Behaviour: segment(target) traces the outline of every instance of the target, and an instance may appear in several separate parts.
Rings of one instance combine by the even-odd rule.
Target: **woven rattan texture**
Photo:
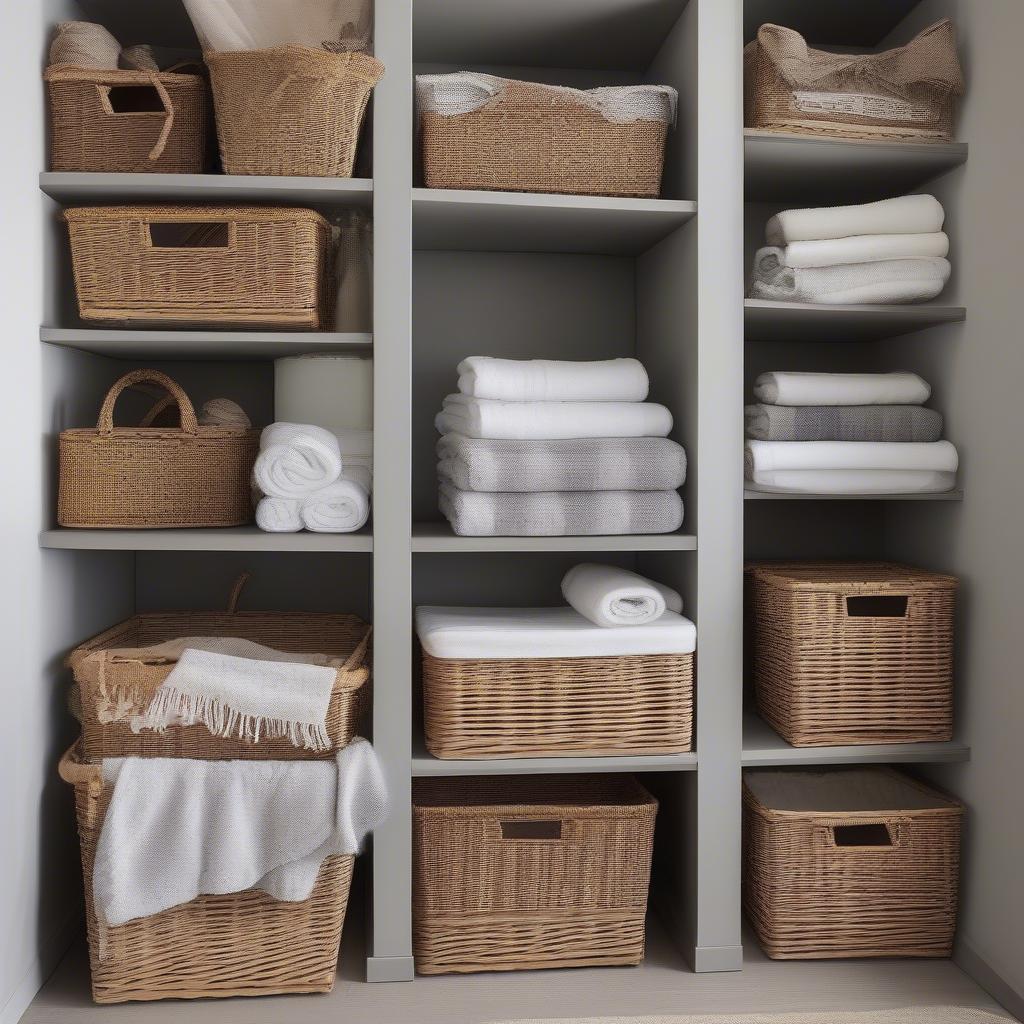
[[[205,57],[210,70],[221,155],[226,174],[351,177],[360,130],[371,91],[385,69],[373,56],[356,52],[338,54],[294,45],[254,51],[208,52]]]
[[[936,793],[935,809],[827,813],[775,811],[761,803],[744,784],[744,906],[766,955],[778,959],[815,959],[884,956],[917,957],[950,957],[956,920],[962,808]],[[838,846],[835,840],[835,826],[885,824],[892,839],[893,846]]]
[[[805,563],[791,566],[752,566],[748,579],[753,623],[753,666],[757,707],[760,715],[794,747],[844,744],[949,741],[953,731],[953,624],[956,579],[886,563],[861,563],[854,565]],[[849,615],[847,598],[874,596],[907,597],[906,614],[893,617]]]
[[[264,207],[195,207],[165,206],[86,207],[66,210],[79,311],[84,320],[129,323],[170,323],[203,326],[277,327],[316,330],[330,329],[333,298],[331,287],[331,232],[329,223],[313,210]],[[155,246],[150,226],[158,224],[196,225],[194,235],[224,229],[227,238],[177,246]]]
[[[686,752],[690,750],[693,704],[693,655],[503,660],[437,659],[423,652],[424,723],[427,749],[436,757],[449,759],[580,754],[601,755]]]
[[[607,964],[636,964],[642,960],[656,801],[629,776],[590,777],[415,779],[413,799],[413,885],[414,953],[420,974]],[[557,826],[557,838],[513,838],[516,822]]]
[[[56,172],[118,172],[201,173],[205,168],[208,125],[206,86],[200,75],[59,67],[48,69],[44,76],[47,86],[50,116],[50,169]],[[164,109],[159,111],[116,111],[111,107],[110,89],[156,90]]]
[[[100,767],[83,764],[75,747],[60,762],[61,777],[74,786],[82,858],[93,998],[98,1003],[175,998],[199,998],[325,992],[332,989],[355,857],[338,855],[325,860],[310,899],[295,903],[277,901],[257,890],[218,896],[202,896],[185,905],[113,928],[98,923],[93,903],[91,878],[96,848],[112,788],[103,784]]]

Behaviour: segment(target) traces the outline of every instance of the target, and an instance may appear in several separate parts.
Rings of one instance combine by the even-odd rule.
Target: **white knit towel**
[[[903,494],[948,492],[956,486],[957,473],[928,470],[868,469],[806,469],[784,470],[752,470],[748,469],[746,487],[753,490],[780,493],[830,494]]]
[[[366,523],[371,508],[367,490],[354,480],[342,478],[304,498],[300,504],[300,514],[303,526],[312,532],[343,533],[356,531]]]
[[[256,522],[258,527],[265,532],[288,533],[301,531],[303,525],[300,513],[300,503],[298,499],[263,496],[259,501],[256,508]]]
[[[642,364],[632,357],[598,361],[514,360],[472,355],[461,361],[457,368],[459,375],[458,387],[462,394],[476,398],[520,402],[622,401],[641,402],[646,399],[649,388],[648,375]]]
[[[859,205],[784,210],[773,217],[766,223],[765,236],[768,245],[776,246],[798,241],[845,238],[856,235],[911,234],[931,233],[941,231],[944,221],[944,209],[935,197],[930,195],[910,195]]]
[[[745,463],[748,473],[797,470],[900,470],[946,472],[956,472],[958,465],[957,448],[950,441],[918,442],[770,441],[748,440],[745,446]]]
[[[264,495],[285,498],[301,498],[335,481],[341,476],[343,465],[338,439],[333,433],[315,425],[278,422],[265,428],[261,436],[261,450],[254,467],[253,474],[255,484]]]
[[[642,625],[660,618],[667,609],[678,614],[683,610],[682,598],[674,589],[625,569],[593,563],[581,563],[571,568],[564,576],[561,585],[562,593],[569,605],[594,624],[605,628]]]
[[[769,247],[759,252],[773,254],[782,265],[792,268],[808,268],[893,260],[940,258],[947,257],[949,250],[949,238],[943,231],[914,234],[891,234],[851,236],[843,238],[791,242],[781,247]]]
[[[885,373],[829,373],[786,371],[772,371],[760,374],[754,383],[753,392],[758,401],[771,405],[792,406],[857,406],[880,405],[919,405],[927,401],[931,393],[929,384],[915,373],[901,371]]]

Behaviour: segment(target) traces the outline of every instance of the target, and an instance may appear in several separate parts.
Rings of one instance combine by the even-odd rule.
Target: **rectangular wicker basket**
[[[874,767],[823,772],[747,771],[744,778],[744,904],[765,953],[776,960],[886,956],[915,957],[949,957],[956,923],[962,805],[889,768]]]
[[[237,611],[237,603],[248,574],[243,574],[235,583],[226,612],[175,612],[138,614],[81,644],[69,654],[66,663],[73,670],[77,695],[73,700],[82,723],[81,755],[86,762],[98,762],[106,757],[180,757],[201,759],[294,760],[327,759],[346,746],[359,732],[370,706],[370,626],[355,615],[330,613]],[[133,734],[128,719],[141,713],[174,666],[164,660],[125,660],[117,656],[116,648],[147,646],[187,636],[227,636],[244,638],[282,651],[327,654],[346,659],[337,675],[328,709],[327,729],[332,749],[319,753],[295,747],[285,738],[261,738],[257,744],[238,737],[215,736],[203,725],[169,727],[164,733],[148,730]]]
[[[168,323],[200,326],[279,327],[295,330],[327,330],[331,322],[331,226],[314,210],[271,207],[167,206],[82,207],[66,210],[79,312],[84,320],[136,324]]]
[[[590,756],[689,752],[692,748],[693,654],[578,658],[491,659],[438,659],[423,651],[424,724],[426,745],[431,754],[442,759],[586,755]]]
[[[201,896],[191,902],[151,916],[113,927],[99,924],[92,899],[93,862],[112,787],[104,784],[101,767],[84,763],[76,744],[60,762],[60,776],[74,787],[84,882],[93,1000],[98,1003],[175,998],[201,998],[327,992],[333,988],[355,857],[335,856],[325,860],[310,898],[301,902],[279,902],[257,889],[226,895]]]
[[[754,683],[759,714],[793,746],[941,741],[952,739],[953,633],[954,600],[957,581],[954,577],[887,563],[764,563],[748,567],[753,633]]]
[[[413,947],[418,974],[434,974],[641,963],[644,951],[644,929],[657,802],[630,776],[503,777],[413,780]]]

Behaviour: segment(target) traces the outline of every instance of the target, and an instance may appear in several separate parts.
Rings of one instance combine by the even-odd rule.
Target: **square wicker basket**
[[[805,959],[886,956],[917,957],[949,957],[956,923],[962,805],[891,769],[881,767],[823,772],[749,771],[744,775],[744,904],[763,949],[773,959]]]

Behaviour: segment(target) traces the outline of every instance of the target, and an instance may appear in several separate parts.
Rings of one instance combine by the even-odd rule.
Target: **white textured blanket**
[[[765,472],[795,470],[812,470],[877,469],[943,472],[956,472],[958,465],[958,454],[954,445],[947,440],[927,443],[815,441],[783,442],[748,440],[745,447],[747,469],[752,472]]]
[[[931,388],[920,376],[909,372],[871,373],[827,373],[784,371],[773,371],[760,374],[755,381],[753,391],[758,401],[771,405],[794,406],[857,406],[880,405],[916,405],[924,403],[930,397]]]
[[[678,614],[683,610],[682,596],[672,588],[625,569],[593,563],[581,563],[571,568],[564,576],[561,585],[562,593],[569,605],[594,624],[604,628],[642,625],[660,618],[667,609]]]
[[[783,246],[760,249],[761,253],[771,254],[782,265],[793,268],[809,268],[882,261],[947,257],[949,250],[949,238],[943,231],[923,234],[892,234],[851,236],[843,238],[791,242]]]
[[[895,494],[938,493],[952,490],[956,484],[956,473],[922,470],[865,469],[810,469],[808,470],[748,471],[747,484],[750,489],[770,492],[820,494]]]
[[[473,355],[458,364],[459,392],[470,397],[519,402],[621,401],[628,402],[641,402],[646,399],[649,387],[648,375],[642,364],[636,359],[626,358],[598,361],[514,360]]]
[[[910,195],[861,205],[794,209],[783,211],[771,218],[766,224],[765,235],[767,244],[775,246],[797,241],[831,239],[836,239],[857,235],[914,234],[941,232],[944,221],[943,206],[932,195]]]

